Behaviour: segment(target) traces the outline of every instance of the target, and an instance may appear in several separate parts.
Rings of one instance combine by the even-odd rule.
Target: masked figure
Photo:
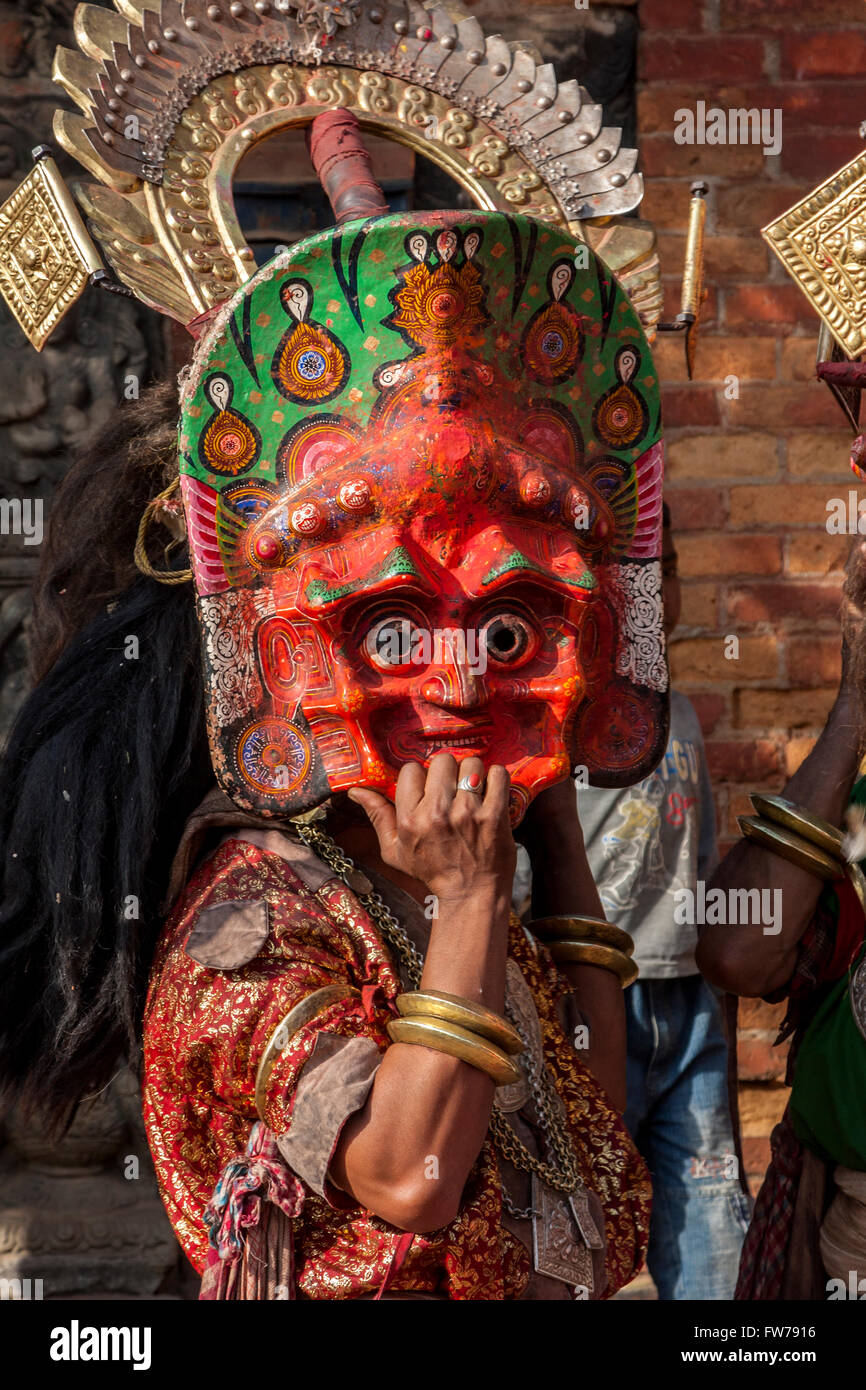
[[[81,194],[96,231],[111,223],[143,246],[142,207],[119,174],[135,156],[137,177],[158,185],[168,216],[157,250],[127,256],[122,233],[109,246],[118,273],[198,333],[193,360],[181,375],[177,478],[147,508],[186,540],[203,656],[203,677],[153,628],[165,685],[161,767],[193,766],[189,746],[205,725],[217,784],[195,806],[168,773],[152,779],[159,847],[141,895],[159,929],[144,1010],[143,1108],[167,1213],[210,1298],[600,1298],[628,1282],[644,1257],[649,1201],[648,1177],[608,1093],[619,1039],[616,990],[631,977],[628,937],[602,921],[572,810],[562,819],[555,789],[578,766],[598,785],[631,785],[656,765],[665,742],[667,682],[660,604],[661,445],[657,379],[639,315],[617,278],[549,199],[526,213],[493,210],[389,215],[379,206],[286,250],[251,277],[223,183],[204,182],[223,145],[276,128],[289,109],[313,120],[328,106],[370,111],[442,110],[442,120],[486,143],[475,164],[506,208],[513,189],[549,186],[513,166],[532,138],[563,150],[576,96],[561,90],[568,121],[524,107],[529,59],[491,41],[469,50],[477,25],[435,12],[407,38],[403,8],[364,12],[330,6],[336,68],[322,73],[306,55],[313,15],[258,17],[260,48],[231,88],[219,74],[191,100],[168,146],[152,124],[143,155],[107,141],[114,187]],[[526,931],[507,911],[516,832],[536,862],[541,911]],[[330,156],[364,183],[364,153],[343,117],[339,144],[315,155],[339,219],[342,196],[327,181]],[[148,596],[172,582],[172,605],[193,605],[182,571],[156,571],[146,523],[135,550]],[[596,164],[582,216],[615,213],[631,176]],[[501,111],[531,127],[521,145],[484,126],[481,80],[500,90]],[[13,802],[21,808],[34,751],[23,733],[12,746]],[[147,936],[126,925],[117,949],[142,974]],[[361,71],[346,36],[358,24],[357,45],[377,40],[381,72]],[[132,103],[117,42],[103,67],[122,103]],[[85,1007],[107,999],[89,957],[79,981]],[[185,4],[197,44],[220,24]],[[116,132],[93,86],[88,98],[97,131]],[[452,75],[418,85],[431,50]],[[158,24],[147,11],[143,28],[128,25],[127,54]],[[12,807],[5,838],[17,845],[26,816]],[[416,86],[394,74],[410,47]],[[42,913],[58,941],[62,900]],[[12,911],[9,961],[24,961]],[[90,170],[78,127],[63,132]],[[463,105],[447,86],[461,61]],[[209,243],[207,198],[222,241]]]

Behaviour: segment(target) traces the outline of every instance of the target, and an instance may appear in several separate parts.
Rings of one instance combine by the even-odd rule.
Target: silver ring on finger
[[[459,779],[457,783],[457,790],[469,792],[480,796],[484,795],[483,779],[478,773],[464,776]]]

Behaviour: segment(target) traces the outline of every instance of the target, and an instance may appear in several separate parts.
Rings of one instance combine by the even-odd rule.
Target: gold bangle
[[[858,864],[847,861],[842,845],[842,832],[829,823],[780,797],[752,795],[753,806],[766,817],[739,817],[739,824],[744,836],[818,877],[831,881],[847,876],[866,916],[866,879]]]
[[[783,826],[755,817],[738,817],[738,824],[745,837],[769,851],[822,879],[832,880],[844,877],[844,868],[842,864],[816,845]]]
[[[752,804],[759,817],[778,825],[800,836],[823,851],[829,856],[845,864],[845,856],[842,848],[843,832],[822,818],[780,796],[753,794],[751,798]]]
[[[268,1040],[258,1065],[255,1084],[255,1105],[260,1118],[265,1121],[266,1088],[272,1071],[280,1054],[287,1046],[292,1037],[310,1022],[318,1014],[340,1000],[360,997],[360,992],[355,988],[346,984],[332,984],[313,991],[302,999],[286,1014]]]
[[[609,946],[591,942],[563,940],[544,943],[556,962],[596,966],[610,971],[616,974],[625,988],[637,979],[639,972],[638,966],[628,957],[618,950]]]
[[[487,1073],[499,1087],[522,1080],[522,1072],[515,1061],[491,1042],[453,1023],[430,1017],[392,1019],[387,1026],[392,1041],[423,1046],[455,1057]]]
[[[634,942],[629,933],[604,919],[571,915],[562,917],[556,916],[542,918],[531,921],[527,924],[528,930],[544,942],[548,939],[583,941],[593,941],[615,948],[630,956],[634,950]]]
[[[516,1029],[505,1019],[493,1011],[466,998],[441,991],[433,990],[419,991],[397,995],[396,1006],[402,1016],[414,1017],[418,1015],[440,1019],[457,1025],[490,1041],[508,1054],[517,1054],[524,1050],[524,1043]]]

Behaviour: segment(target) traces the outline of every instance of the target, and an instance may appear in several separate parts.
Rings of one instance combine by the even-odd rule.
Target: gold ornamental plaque
[[[856,357],[866,350],[866,151],[763,229],[761,233],[808,298],[848,358]]]
[[[86,288],[91,273],[102,268],[102,262],[52,157],[43,157],[0,208],[0,291],[32,345],[40,351],[57,324]]]

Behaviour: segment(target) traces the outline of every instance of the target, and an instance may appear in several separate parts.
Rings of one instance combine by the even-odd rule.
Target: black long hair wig
[[[50,1126],[62,1127],[81,1097],[103,1088],[124,1058],[136,1060],[141,1011],[169,870],[185,820],[213,781],[204,727],[202,671],[191,583],[168,586],[139,574],[132,559],[138,525],[147,501],[176,477],[177,397],[171,383],[162,383],[120,407],[112,424],[73,465],[55,495],[35,597],[30,658],[36,684],[15,722],[0,769],[0,1103],[37,1109]],[[164,568],[165,533],[154,554],[154,567]],[[183,550],[172,561],[179,570],[189,563]]]

